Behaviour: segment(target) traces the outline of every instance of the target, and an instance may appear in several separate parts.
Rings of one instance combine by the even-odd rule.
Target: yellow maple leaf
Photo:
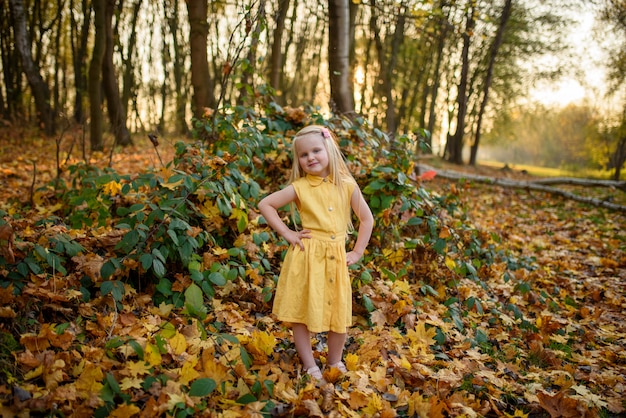
[[[359,356],[353,353],[347,353],[344,359],[345,361],[346,368],[351,371],[356,371],[358,367],[359,360]]]
[[[135,405],[131,404],[122,404],[108,414],[109,417],[118,418],[123,418],[130,417],[137,414],[141,412],[140,408]]]
[[[263,331],[254,331],[251,337],[251,345],[257,350],[267,355],[271,355],[276,345],[276,339],[273,334],[268,333]]]
[[[191,381],[199,377],[201,375],[194,369],[198,361],[196,358],[192,358],[185,362],[182,367],[180,381],[183,385],[187,385]]]
[[[174,336],[169,340],[169,344],[171,348],[173,353],[176,355],[180,355],[186,351],[187,347],[187,343],[185,338],[181,333],[177,332],[176,332]]]
[[[456,263],[452,258],[448,257],[446,257],[445,260],[445,264],[451,271],[455,271],[456,267]]]
[[[158,307],[151,307],[149,310],[151,314],[157,315],[163,318],[168,318],[174,306],[173,304],[166,304],[165,302],[161,302]]]
[[[396,294],[411,294],[410,284],[407,281],[403,280],[396,280],[393,285],[393,292]]]
[[[369,373],[370,380],[375,386],[378,390],[382,391],[386,390],[390,381],[387,377],[387,368],[383,366],[379,366]],[[382,403],[381,406],[382,408]]]
[[[169,393],[168,395],[169,397],[169,401],[168,399],[167,406],[168,410],[181,409],[180,406],[181,403],[183,407],[186,406],[187,400],[184,394],[180,393],[181,394],[175,393]]]
[[[403,248],[399,248],[395,250],[387,248],[383,248],[383,256],[390,262],[392,266],[395,265],[400,262],[403,261],[404,257],[404,250]]]
[[[210,378],[214,380],[217,384],[221,384],[222,382],[230,380],[231,376],[228,368],[213,357],[212,357],[205,360],[203,364],[204,372],[205,376]]]
[[[110,181],[103,186],[103,192],[108,195],[110,196],[114,196],[120,193],[122,189],[122,187],[120,183],[116,181]]]
[[[363,412],[368,415],[373,416],[375,415],[383,409],[382,400],[380,396],[377,393],[373,393],[370,397],[367,407],[363,408],[362,412]]]
[[[245,210],[244,210],[237,208],[233,208],[230,218],[231,219],[236,219],[239,227],[239,231],[242,232],[247,227],[248,223],[248,215]]]
[[[213,249],[213,253],[218,256],[225,255],[229,254],[228,253],[228,250],[220,247],[216,247]]]
[[[131,389],[141,389],[144,381],[144,379],[137,377],[124,377],[120,382],[120,386],[121,390],[125,391]]]
[[[219,208],[210,200],[205,200],[203,204],[199,209],[202,214],[209,219],[220,217],[221,215]]]
[[[162,361],[162,357],[157,346],[147,343],[144,352],[144,359],[152,366],[156,366],[160,365]]]
[[[52,365],[45,370],[43,377],[47,389],[52,390],[58,387],[59,383],[64,380],[65,376],[64,369],[66,364],[64,360],[60,359],[56,359]]]
[[[128,362],[126,368],[131,376],[142,376],[148,374],[152,372],[150,365],[144,361],[138,361],[136,362]]]
[[[104,378],[104,374],[100,367],[91,363],[87,363],[75,384],[77,390],[83,398],[89,398],[94,393],[99,393],[103,386],[101,382]]]
[[[407,336],[411,343],[428,347],[435,343],[434,337],[436,334],[436,329],[432,326],[430,329],[426,330],[424,322],[418,322],[414,329],[407,332]]]

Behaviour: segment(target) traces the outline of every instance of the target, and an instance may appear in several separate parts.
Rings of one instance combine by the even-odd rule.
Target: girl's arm
[[[362,256],[367,246],[371,236],[374,224],[374,219],[371,211],[360,190],[357,186],[353,192],[351,199],[351,206],[356,215],[359,220],[359,225],[357,239],[352,251],[348,252],[346,256],[348,265],[356,263]]]
[[[302,239],[310,238],[310,230],[295,231],[290,229],[282,220],[278,213],[278,209],[297,200],[297,195],[293,186],[290,185],[279,191],[274,192],[263,199],[258,203],[258,208],[268,224],[272,228],[292,245],[296,245],[304,249]]]

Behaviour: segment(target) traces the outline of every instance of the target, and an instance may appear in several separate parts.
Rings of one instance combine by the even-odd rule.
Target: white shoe
[[[317,386],[321,386],[326,384],[326,382],[320,369],[317,365],[306,370],[306,373],[315,381]]]
[[[346,373],[347,371],[345,364],[341,361],[339,362],[331,365],[328,367],[332,367],[336,368],[343,373]]]

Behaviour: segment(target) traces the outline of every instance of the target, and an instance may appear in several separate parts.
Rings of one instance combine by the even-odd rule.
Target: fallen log
[[[425,164],[418,164],[417,167],[420,173],[428,171],[434,171],[438,177],[454,180],[458,180],[465,179],[498,186],[512,188],[541,191],[553,194],[576,201],[610,209],[615,211],[626,212],[626,206],[616,204],[606,199],[601,199],[584,196],[555,187],[550,186],[547,184],[568,184],[579,185],[587,187],[611,187],[622,190],[626,190],[626,182],[621,182],[604,180],[582,179],[566,178],[562,177],[550,179],[522,180],[515,180],[507,178],[502,178],[492,177],[436,168]]]
[[[548,185],[549,184],[564,184],[585,186],[594,187],[600,187],[615,188],[626,192],[626,181],[603,180],[591,179],[576,178],[568,177],[556,177],[552,178],[545,178],[534,180],[533,179],[531,183]]]

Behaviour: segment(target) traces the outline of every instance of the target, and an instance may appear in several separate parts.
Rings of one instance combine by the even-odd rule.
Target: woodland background
[[[0,241],[0,410],[4,416],[593,416],[624,415],[626,243],[621,172],[625,156],[624,113],[582,105],[561,109],[519,107],[534,73],[525,64],[533,57],[564,52],[560,30],[569,22],[559,13],[590,2],[374,1],[177,2],[49,1],[1,1],[2,90]],[[311,122],[333,129],[377,220],[369,251],[353,272],[355,326],[350,331],[344,377],[326,369],[327,385],[318,389],[303,377],[288,331],[270,315],[274,287],[286,245],[260,218],[255,204],[263,195],[284,185],[290,168],[290,135]],[[476,160],[483,130],[490,145],[502,139],[521,159],[502,161],[592,170],[615,181],[584,189],[571,184],[567,190],[613,204],[596,207],[528,188],[511,189],[472,180],[476,173],[530,183],[538,180],[524,171],[481,167]],[[615,30],[617,46],[624,44],[624,6],[619,0],[593,3],[600,19]],[[619,101],[624,87],[624,48],[617,47],[607,61],[612,92]],[[468,175],[452,182],[442,178],[450,166]],[[325,364],[323,335],[315,342],[319,363]],[[540,74],[551,77],[565,69],[558,65]],[[421,169],[425,158],[433,169]]]
[[[295,107],[307,104],[346,115],[359,116],[386,134],[423,136],[437,154],[453,162],[475,164],[481,142],[497,149],[487,156],[506,162],[572,169],[602,169],[611,171],[617,181],[625,158],[624,121],[625,27],[623,2],[618,0],[486,1],[275,1],[261,0],[246,2],[168,0],[157,4],[143,1],[73,0],[40,1],[4,0],[2,4],[0,116],[11,124],[38,120],[47,136],[70,128],[84,129],[92,150],[103,150],[105,132],[112,132],[116,144],[127,145],[136,131],[187,136],[192,128],[191,117],[201,117],[206,109],[226,109],[235,106],[255,107],[262,100]],[[549,109],[526,101],[529,88],[539,82],[594,69],[578,67],[583,58],[575,56],[566,36],[572,23],[586,15],[595,15],[599,39],[586,39],[590,49],[607,48],[604,61],[592,65],[607,68],[606,97],[560,109]]]

